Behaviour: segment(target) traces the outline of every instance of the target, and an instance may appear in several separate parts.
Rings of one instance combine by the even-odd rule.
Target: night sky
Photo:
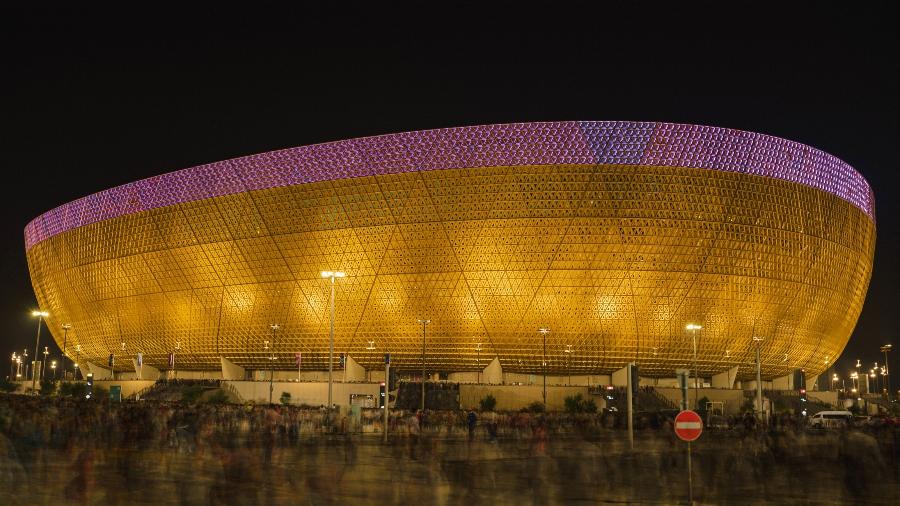
[[[822,7],[812,2],[789,8],[748,1],[727,12],[714,3],[666,12],[643,2],[632,10],[575,6],[554,11],[530,10],[514,3],[488,11],[478,4],[417,4],[412,11],[309,10],[203,11],[14,10],[0,9],[3,165],[0,282],[0,350],[6,355],[34,346],[35,320],[29,315],[36,303],[25,262],[23,230],[27,222],[47,210],[87,194],[139,179],[199,164],[293,146],[393,132],[490,123],[565,120],[628,120],[696,123],[761,132],[808,144],[840,157],[861,172],[875,189],[878,231],[875,267],[863,313],[836,371],[844,377],[859,357],[868,368],[883,359],[878,346],[898,339],[898,175],[898,33],[893,12]]]

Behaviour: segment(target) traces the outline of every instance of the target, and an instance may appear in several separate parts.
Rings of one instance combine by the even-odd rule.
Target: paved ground
[[[476,504],[684,504],[688,499],[684,444],[663,433],[638,433],[636,452],[626,450],[623,432],[610,432],[591,440],[572,438],[504,440],[498,442],[400,438],[385,446],[375,437],[310,438],[295,446],[265,448],[229,441],[176,448],[35,450],[29,455],[0,459],[0,504],[345,504],[471,505]],[[782,435],[775,438],[708,432],[694,446],[694,489],[697,502],[712,504],[898,504],[900,488],[893,443],[863,433]]]

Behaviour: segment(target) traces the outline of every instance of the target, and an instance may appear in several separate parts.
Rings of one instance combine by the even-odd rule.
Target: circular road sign
[[[675,418],[674,429],[677,436],[681,439],[689,442],[698,439],[703,430],[703,423],[701,417],[695,412],[691,410],[681,411]]]

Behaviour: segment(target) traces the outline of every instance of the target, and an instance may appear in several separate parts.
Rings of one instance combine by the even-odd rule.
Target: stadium
[[[755,377],[757,342],[763,378],[772,379],[802,368],[812,376],[825,370],[842,352],[861,312],[872,270],[876,231],[873,193],[864,178],[844,161],[809,146],[752,132],[684,124],[588,121],[489,125],[400,133],[285,149],[179,170],[96,193],[50,210],[25,226],[25,248],[35,295],[55,342],[77,361],[106,366],[110,354],[166,370],[175,352],[178,371],[220,371],[224,360],[248,370],[327,371],[333,309],[334,350],[368,371],[383,370],[385,353],[391,354],[393,368],[414,373],[426,363],[429,375],[480,372],[493,363],[511,378],[538,374],[607,375],[634,361],[644,377],[669,377],[695,360],[700,378],[735,369],[738,379]],[[119,359],[116,371],[134,371],[131,361]],[[323,270],[346,274],[340,278],[322,277]]]

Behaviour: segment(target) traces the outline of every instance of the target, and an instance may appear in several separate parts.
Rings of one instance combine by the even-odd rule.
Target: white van
[[[809,426],[816,428],[843,428],[849,426],[853,416],[851,412],[847,411],[822,411],[812,415],[809,419]]]

